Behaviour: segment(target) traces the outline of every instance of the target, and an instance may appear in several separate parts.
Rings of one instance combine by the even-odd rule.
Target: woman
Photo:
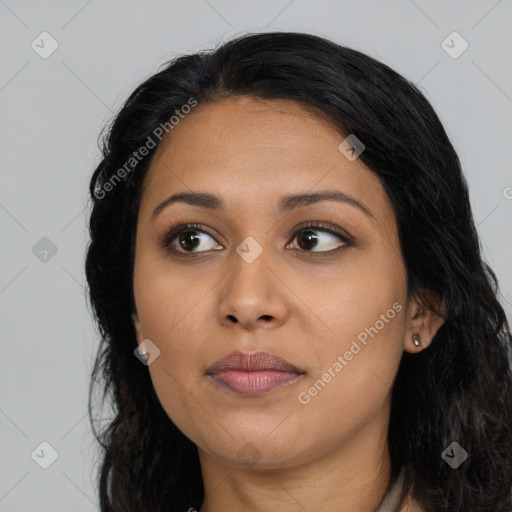
[[[297,33],[267,33],[242,36],[212,51],[180,57],[140,85],[124,104],[105,137],[102,159],[90,181],[92,207],[86,269],[92,306],[103,341],[94,366],[89,406],[96,378],[111,396],[116,415],[97,437],[103,446],[100,487],[101,511],[237,511],[241,510],[404,511],[512,511],[512,413],[511,336],[492,271],[483,260],[459,160],[433,108],[415,86],[383,64],[359,52],[312,35]]]

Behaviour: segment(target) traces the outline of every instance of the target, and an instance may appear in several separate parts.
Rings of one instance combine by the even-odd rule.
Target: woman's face
[[[133,289],[138,313],[134,318],[139,345],[146,338],[161,352],[147,367],[160,402],[175,425],[199,447],[201,457],[215,458],[231,465],[254,464],[262,468],[290,467],[349,447],[358,436],[385,439],[388,423],[391,387],[404,349],[412,351],[407,340],[412,336],[411,309],[406,297],[406,278],[392,206],[379,180],[358,158],[338,148],[345,137],[292,101],[259,101],[243,96],[196,108],[176,125],[159,146],[145,180],[138,218]],[[267,372],[264,377],[243,378],[240,373],[217,373],[215,378],[206,372],[214,363],[236,351],[247,353],[266,351],[284,359],[301,371],[299,375]],[[277,376],[290,377],[283,385],[251,394],[243,385],[249,381],[262,383]],[[153,216],[154,209],[173,194],[202,194],[194,205],[180,200],[170,203]],[[164,248],[162,241],[171,228],[197,223],[187,233],[173,237]],[[314,200],[308,196],[321,192],[349,200]],[[217,196],[222,208],[205,199],[205,194]],[[224,386],[221,379],[233,378],[235,389]],[[324,224],[319,227],[303,227],[308,222]]]

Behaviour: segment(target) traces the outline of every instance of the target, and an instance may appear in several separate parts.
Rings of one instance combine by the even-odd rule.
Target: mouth
[[[305,372],[283,359],[273,354],[267,352],[247,353],[236,352],[220,360],[206,370],[206,374],[218,384],[236,393],[246,396],[256,396],[264,394],[283,385],[292,383],[302,376]]]

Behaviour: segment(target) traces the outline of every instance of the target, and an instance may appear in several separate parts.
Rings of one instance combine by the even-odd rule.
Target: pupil
[[[306,247],[302,248],[310,249],[314,247],[316,245],[317,237],[315,236],[313,231],[304,231],[298,238],[299,245],[301,245],[301,240],[304,241],[305,239]],[[312,245],[311,242],[315,242]]]
[[[188,232],[180,233],[179,242],[182,248],[187,249],[189,248],[192,249],[196,248],[199,244],[199,238],[198,236],[194,234],[195,233],[190,231]],[[191,238],[195,239],[195,243],[192,243],[193,247],[186,247],[187,244],[184,244],[184,240],[188,239],[186,238]]]

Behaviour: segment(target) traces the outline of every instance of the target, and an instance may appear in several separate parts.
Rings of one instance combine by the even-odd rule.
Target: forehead
[[[174,192],[208,191],[226,198],[226,203],[245,207],[253,198],[260,204],[269,201],[276,203],[279,197],[285,193],[302,193],[319,189],[336,189],[351,195],[374,208],[389,208],[389,202],[378,177],[359,160],[349,160],[338,148],[345,137],[324,118],[295,102],[287,100],[262,100],[249,97],[235,97],[196,107],[187,115],[164,137],[155,154],[145,180],[143,196],[153,205]]]

